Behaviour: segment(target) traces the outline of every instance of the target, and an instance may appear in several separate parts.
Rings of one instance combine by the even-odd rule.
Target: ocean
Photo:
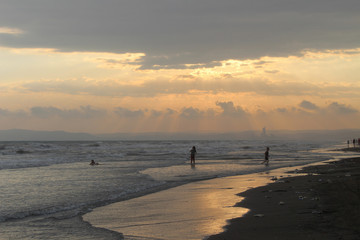
[[[65,142],[0,142],[0,239],[119,239],[124,239],[122,233],[95,227],[83,220],[82,216],[95,208],[145,195],[189,183],[202,180],[247,174],[285,167],[303,165],[344,156],[346,153],[330,150],[345,147],[343,142],[330,142],[278,140],[236,140],[227,141],[139,141]],[[189,151],[193,145],[197,147],[196,167],[190,167]],[[263,160],[266,147],[270,147],[270,165],[266,167],[260,164]],[[91,159],[100,164],[93,166],[89,165]]]

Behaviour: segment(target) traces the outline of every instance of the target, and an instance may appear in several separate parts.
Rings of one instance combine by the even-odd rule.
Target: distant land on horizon
[[[281,139],[298,140],[335,140],[344,141],[355,138],[360,138],[360,129],[319,130],[274,130],[265,132],[257,131],[249,131],[226,133],[185,133],[187,132],[173,133],[156,132],[148,133],[119,133],[101,134],[79,133],[60,131],[38,131],[19,129],[12,129],[8,130],[0,130],[0,141],[105,141],[128,140],[257,140]]]

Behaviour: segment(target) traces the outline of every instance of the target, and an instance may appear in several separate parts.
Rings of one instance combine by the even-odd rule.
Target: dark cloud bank
[[[359,47],[360,31],[360,1],[356,0],[255,0],[199,0],[195,1],[181,0],[123,0],[119,1],[109,0],[65,0],[59,1],[37,0],[2,0],[0,4],[0,22],[2,26],[20,29],[25,33],[18,35],[0,34],[0,44],[4,46],[17,47],[42,47],[55,48],[61,51],[106,51],[119,53],[130,52],[146,52],[141,68],[185,68],[184,64],[201,64],[199,66],[215,65],[217,61],[227,59],[245,59],[266,56],[285,56],[299,53],[302,49],[339,49]]]
[[[216,111],[213,109],[201,110],[194,107],[186,107],[178,111],[169,108],[162,111],[151,109],[139,109],[135,110],[122,107],[118,107],[110,111],[109,111],[91,106],[82,106],[78,108],[68,109],[62,109],[55,107],[33,107],[29,110],[24,110],[12,111],[0,108],[0,118],[21,118],[25,119],[29,117],[33,117],[43,119],[59,118],[71,120],[72,119],[87,119],[102,118],[114,114],[119,118],[138,119],[146,117],[154,118],[161,117],[179,117],[189,119],[195,119],[213,117],[225,117],[238,118],[240,119],[252,115],[240,106],[235,106],[233,102],[219,102],[221,101],[215,103],[220,111]],[[281,113],[292,114],[294,113],[305,112],[309,114],[323,114],[348,115],[360,113],[358,110],[350,106],[336,102],[333,102],[324,107],[320,107],[313,103],[306,100],[304,100],[297,106],[286,108],[280,108],[267,112],[261,111],[262,114],[269,114],[273,111]]]

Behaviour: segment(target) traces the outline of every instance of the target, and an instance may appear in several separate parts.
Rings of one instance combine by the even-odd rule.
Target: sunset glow
[[[343,36],[347,41],[330,44],[312,41],[299,48],[294,44],[293,49],[278,54],[265,51],[255,54],[233,54],[228,48],[252,47],[240,42],[232,46],[219,42],[217,48],[207,52],[205,38],[202,43],[192,42],[187,49],[184,45],[170,44],[172,37],[164,36],[158,40],[166,42],[162,49],[155,46],[155,40],[150,38],[146,46],[136,33],[132,42],[122,46],[122,36],[114,31],[103,31],[99,28],[88,34],[99,42],[79,44],[71,41],[71,33],[63,32],[63,41],[47,42],[33,41],[46,32],[47,24],[38,27],[28,26],[21,21],[12,24],[5,13],[0,9],[1,19],[5,20],[0,27],[0,121],[1,129],[19,128],[37,130],[59,130],[97,133],[106,132],[189,132],[217,132],[269,129],[325,129],[358,128],[360,119],[360,45],[345,44],[360,34],[358,26],[352,29],[353,34]],[[80,27],[83,22],[88,20],[89,27],[93,22],[84,15],[80,15],[73,27],[81,35],[86,33]],[[184,34],[190,38],[197,38],[189,28]],[[136,29],[140,26],[123,23],[122,26]],[[199,46],[204,51],[190,52],[194,46]],[[224,55],[217,57],[211,53],[222,50]],[[161,31],[155,25],[147,31]],[[351,19],[356,23],[360,23],[358,15]],[[118,39],[118,50],[111,43]],[[13,6],[12,11],[27,11]],[[243,26],[249,34],[255,33]],[[202,28],[204,35],[210,30]],[[67,31],[60,26],[59,32]],[[180,16],[181,21],[187,22]]]

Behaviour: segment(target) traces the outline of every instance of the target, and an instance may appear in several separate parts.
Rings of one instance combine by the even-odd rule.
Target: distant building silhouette
[[[263,137],[267,137],[266,127],[263,127],[261,135]]]

